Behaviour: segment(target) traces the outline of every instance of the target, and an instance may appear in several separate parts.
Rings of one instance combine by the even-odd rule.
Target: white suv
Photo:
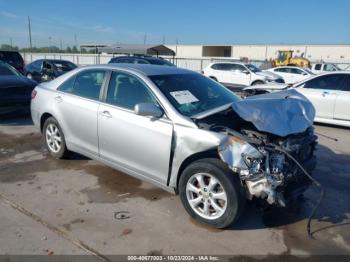
[[[239,87],[251,86],[252,85],[269,83],[273,82],[280,83],[285,83],[282,77],[278,75],[271,72],[266,72],[262,71],[254,65],[250,64],[231,62],[215,62],[210,64],[201,72],[206,76],[215,80],[223,84],[228,86]]]

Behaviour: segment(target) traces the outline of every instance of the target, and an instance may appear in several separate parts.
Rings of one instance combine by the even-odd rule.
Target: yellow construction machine
[[[280,50],[279,49],[277,58],[271,61],[273,67],[282,66],[294,66],[305,67],[310,68],[311,64],[309,60],[305,58],[301,57],[293,57],[293,52],[295,51],[289,50]]]

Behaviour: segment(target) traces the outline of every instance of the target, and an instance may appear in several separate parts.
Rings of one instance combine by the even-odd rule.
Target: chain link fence
[[[115,56],[110,54],[75,54],[53,53],[21,53],[26,63],[27,64],[33,61],[40,59],[52,59],[67,60],[73,62],[79,66],[99,64],[105,64],[109,62],[111,58]],[[190,58],[188,57],[162,57],[165,59],[175,64],[176,66],[199,72],[203,70],[208,64],[214,61],[243,61],[234,58],[212,57]],[[251,60],[245,59],[244,62],[248,62],[262,69],[266,69],[271,67],[270,62],[265,60]],[[337,65],[340,69],[345,70],[350,70],[350,62],[347,63],[343,63],[327,61],[327,63],[333,63]]]

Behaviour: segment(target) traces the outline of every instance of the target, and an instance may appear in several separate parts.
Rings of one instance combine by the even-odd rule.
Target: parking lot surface
[[[235,225],[225,230],[214,229],[198,224],[189,217],[182,206],[179,197],[168,193],[152,185],[133,178],[82,156],[76,154],[66,160],[56,160],[49,156],[39,133],[34,128],[29,117],[24,116],[20,118],[14,117],[0,120],[0,254],[7,254],[154,254],[196,254],[239,255],[243,256],[283,254],[303,255],[320,254],[350,254],[350,130],[344,128],[316,125],[316,131],[319,136],[319,144],[317,150],[318,164],[314,174],[326,189],[326,197],[312,222],[313,239],[308,238],[306,231],[307,218],[319,196],[319,190],[312,186],[296,204],[286,209],[260,210],[252,204],[248,204],[245,213]]]

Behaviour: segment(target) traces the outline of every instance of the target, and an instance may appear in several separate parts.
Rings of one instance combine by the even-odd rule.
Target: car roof
[[[145,64],[130,64],[132,63],[118,64],[113,63],[109,64],[105,64],[89,66],[86,66],[83,68],[88,69],[113,69],[117,70],[120,69],[124,69],[128,70],[135,71],[142,74],[147,76],[156,75],[182,74],[195,74],[196,72],[189,70],[176,67],[165,66],[161,65]]]
[[[239,62],[229,61],[214,61],[216,62],[212,62],[211,65],[220,63],[221,64],[238,64],[243,65],[250,64],[248,63]]]
[[[111,58],[111,60],[123,59],[126,58],[137,59],[152,60],[165,60],[157,57],[149,56],[138,56],[134,55],[132,56],[119,56]]]

